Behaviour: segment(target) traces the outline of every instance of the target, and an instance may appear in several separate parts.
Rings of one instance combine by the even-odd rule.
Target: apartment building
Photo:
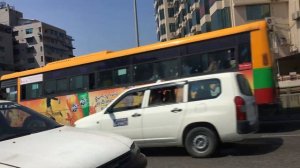
[[[269,24],[270,31],[269,33],[271,48],[275,62],[289,56],[293,56],[299,54],[300,50],[300,4],[299,0],[154,0],[155,17],[157,25],[157,35],[159,41],[164,41],[172,39],[221,29],[236,26],[255,21],[265,19]],[[300,73],[300,69],[296,65],[299,61],[293,60],[286,64],[296,64],[293,66],[282,66],[277,70],[285,73],[294,69]],[[300,55],[296,58],[299,59]],[[284,69],[289,68],[289,70]]]
[[[12,33],[12,29],[10,26],[2,25],[0,23],[0,75],[4,73],[8,73],[13,71],[14,69],[13,63],[14,65],[13,58],[13,50]]]
[[[23,14],[15,9],[14,7],[7,4],[1,1],[0,6],[0,26],[5,26],[10,27],[10,32],[5,36],[6,45],[11,45],[10,47],[6,46],[5,50],[6,54],[3,54],[2,59],[1,56],[1,35],[3,34],[0,29],[0,67],[14,67],[13,70],[16,71],[20,71],[44,66],[48,63],[54,61],[68,58],[73,57],[73,49],[74,49],[72,44],[73,38],[67,34],[65,30],[59,28],[37,20],[23,18]],[[1,60],[5,60],[6,65],[1,66]]]
[[[19,24],[13,28],[14,43],[14,54],[15,58],[14,62],[16,66],[17,70],[32,69],[32,68],[45,66],[47,63],[59,60],[68,58],[73,57],[72,37],[68,36],[64,30],[36,20],[20,19]]]
[[[157,25],[158,40],[163,41],[195,34],[207,32],[225,28],[244,24],[250,22],[263,19],[267,19],[273,32],[271,35],[274,52],[278,55],[275,57],[284,57],[299,52],[300,42],[300,32],[299,19],[300,15],[299,4],[299,0],[154,0],[155,17]],[[170,14],[170,11],[174,11],[174,14]]]
[[[187,1],[171,0],[155,0],[154,3],[155,17],[157,28],[157,37],[158,41],[165,41],[177,38],[200,33],[201,32],[200,28],[199,7],[199,3],[196,3],[200,0]]]

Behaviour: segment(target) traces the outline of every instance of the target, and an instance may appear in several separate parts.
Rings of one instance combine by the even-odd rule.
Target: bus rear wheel
[[[193,157],[201,158],[208,157],[215,153],[216,150],[218,145],[218,141],[217,137],[216,132],[208,128],[204,127],[197,127],[192,129],[187,133],[187,134],[185,138],[185,148],[189,154]]]

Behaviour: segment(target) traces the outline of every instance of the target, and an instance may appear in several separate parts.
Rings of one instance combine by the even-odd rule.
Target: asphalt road
[[[248,136],[247,140],[237,143],[223,144],[216,155],[211,158],[199,159],[190,157],[184,149],[185,148],[146,148],[141,151],[147,156],[148,162],[148,168],[268,168],[300,168],[300,123],[282,123],[280,124],[269,124],[264,126],[260,133]]]

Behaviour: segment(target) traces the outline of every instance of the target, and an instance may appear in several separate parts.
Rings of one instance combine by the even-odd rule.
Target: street
[[[141,150],[148,157],[148,168],[214,168],[261,168],[265,167],[280,168],[284,167],[293,168],[299,168],[300,162],[300,145],[299,141],[300,137],[300,123],[284,124],[268,125],[259,133],[248,136],[247,140],[240,142],[221,145],[218,153],[211,158],[199,159],[190,157],[184,149],[185,148],[147,148]]]

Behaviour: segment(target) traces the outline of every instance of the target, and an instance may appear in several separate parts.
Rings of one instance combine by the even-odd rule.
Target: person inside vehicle
[[[209,62],[208,60],[209,64],[208,68],[204,71],[207,72],[212,72],[217,71],[218,67],[218,64],[216,60],[214,55],[210,56],[208,58]]]
[[[209,85],[210,87],[210,94],[213,98],[214,97],[218,96],[221,91],[220,88],[216,83],[213,83]]]
[[[190,93],[190,98],[193,100],[197,99],[199,95],[198,94],[198,87],[196,85],[192,85],[190,89],[191,90]]]

